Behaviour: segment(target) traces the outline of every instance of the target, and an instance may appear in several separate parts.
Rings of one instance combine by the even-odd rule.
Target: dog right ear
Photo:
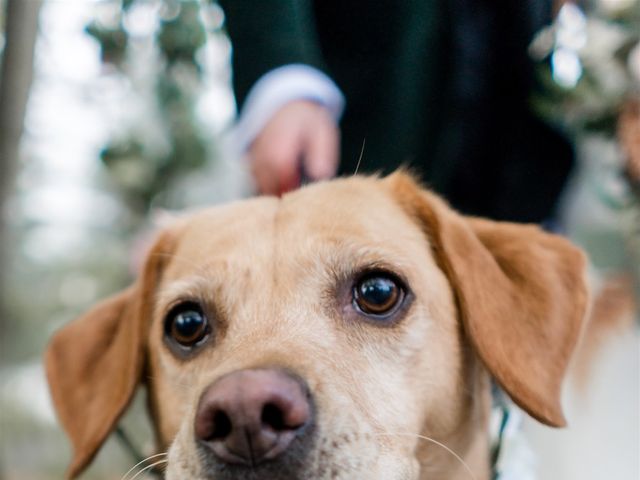
[[[556,427],[565,425],[561,402],[562,382],[582,328],[588,303],[588,291],[585,279],[586,258],[579,249],[563,238],[545,232],[535,226],[492,221],[462,216],[435,195],[423,189],[404,173],[397,173],[386,179],[397,201],[424,231],[439,267],[447,277],[456,297],[459,315],[467,338],[487,370],[516,403],[533,417],[545,424]]]
[[[87,467],[117,423],[129,404],[141,379],[144,363],[144,340],[151,314],[153,294],[160,280],[160,276],[174,243],[168,232],[164,232],[156,242],[148,256],[141,278],[131,287],[100,303],[85,314],[56,332],[49,344],[45,354],[46,371],[53,401],[58,417],[73,446],[73,458],[67,473],[68,478],[75,478]]]

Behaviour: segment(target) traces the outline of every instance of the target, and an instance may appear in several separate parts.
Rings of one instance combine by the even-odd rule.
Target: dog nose
[[[197,440],[204,445],[221,461],[228,464],[238,464],[256,466],[264,461],[271,460],[283,453],[311,421],[312,414],[308,391],[301,381],[284,371],[273,369],[253,369],[234,372],[223,377],[208,387],[200,399],[195,418],[195,435]]]

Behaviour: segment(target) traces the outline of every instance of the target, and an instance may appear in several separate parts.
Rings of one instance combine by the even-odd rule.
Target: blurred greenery
[[[131,62],[135,61],[131,46],[131,34],[125,27],[125,17],[135,8],[142,5],[154,4],[161,17],[154,34],[160,68],[156,72],[152,87],[155,92],[158,115],[162,120],[162,128],[169,145],[165,152],[149,147],[147,139],[138,131],[132,131],[123,138],[113,139],[102,151],[101,158],[110,171],[123,198],[131,210],[143,218],[159,193],[167,191],[175,181],[185,174],[204,165],[209,157],[210,146],[194,115],[194,103],[199,90],[202,71],[197,51],[207,42],[207,31],[202,19],[201,7],[212,2],[163,0],[152,2],[145,0],[123,0],[112,25],[106,25],[97,19],[87,25],[86,32],[99,43],[103,62],[113,65],[123,76],[131,76]],[[169,206],[155,203],[154,206]]]
[[[566,8],[571,11],[563,19],[562,10],[558,20],[538,34],[531,47],[532,55],[538,62],[537,72],[540,88],[532,98],[532,104],[542,117],[571,130],[576,134],[596,133],[611,136],[615,135],[618,117],[623,106],[630,97],[638,95],[639,73],[633,71],[629,56],[640,41],[640,2],[631,1],[625,8],[614,10],[604,10],[595,2],[584,2],[588,7],[584,12],[572,3]],[[553,58],[560,51],[572,54],[577,62],[575,78],[565,83],[561,64],[554,67]]]
[[[630,153],[619,146],[620,114],[640,98],[640,1],[634,0],[604,3],[593,0],[576,4],[570,2],[563,5],[554,23],[540,32],[532,42],[530,52],[538,62],[536,72],[539,88],[531,98],[532,105],[539,115],[566,132],[573,138],[577,146],[580,163],[579,178],[598,201],[598,207],[604,209],[615,222],[604,227],[597,222],[584,222],[578,231],[573,231],[574,237],[584,245],[595,265],[603,269],[625,271],[634,275],[636,289],[640,296],[640,181],[629,174]]]

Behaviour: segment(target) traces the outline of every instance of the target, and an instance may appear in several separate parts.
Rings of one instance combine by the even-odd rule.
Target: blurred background
[[[137,255],[153,227],[153,218],[164,209],[181,209],[248,196],[253,191],[243,161],[224,152],[224,136],[236,114],[230,83],[231,45],[224,32],[224,13],[214,1],[140,0],[104,1],[0,0],[0,205],[5,213],[0,233],[0,480],[61,479],[69,456],[68,444],[56,425],[41,365],[42,352],[50,333],[100,299],[126,285],[135,273]],[[597,316],[603,333],[589,338],[589,371],[575,371],[566,396],[573,430],[561,434],[524,422],[533,455],[526,456],[540,479],[602,479],[631,480],[640,478],[640,353],[638,304],[640,281],[640,0],[596,0],[579,4],[558,2],[555,23],[537,34],[530,47],[543,87],[530,99],[539,115],[566,132],[575,145],[579,165],[565,194],[559,227],[589,252]],[[116,438],[110,440],[84,478],[119,479],[136,461]],[[144,413],[144,398],[138,398],[123,423],[137,448],[147,454],[152,453],[151,435]]]

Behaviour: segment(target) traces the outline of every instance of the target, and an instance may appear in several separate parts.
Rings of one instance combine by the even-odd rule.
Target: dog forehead
[[[382,181],[371,178],[357,178],[314,184],[281,197],[260,197],[200,211],[185,218],[181,228],[177,228],[172,250],[161,280],[164,298],[176,297],[176,292],[214,292],[220,298],[230,291],[251,290],[256,295],[269,295],[270,290],[287,285],[287,293],[300,292],[302,287],[313,289],[331,284],[338,278],[347,278],[367,268],[387,268],[410,279],[416,271],[432,264],[430,249],[420,228],[399,206]]]
[[[181,258],[187,256],[203,260],[212,256],[230,258],[237,253],[247,259],[262,257],[272,257],[277,250],[292,254],[297,250],[322,245],[330,245],[347,241],[352,244],[373,245],[424,242],[423,234],[397,203],[382,181],[374,178],[349,178],[314,184],[281,197],[260,197],[202,211],[189,217],[179,235],[176,252]]]
[[[264,240],[270,237],[270,233],[278,208],[279,200],[274,197],[260,197],[205,209],[187,217],[178,233],[177,250],[184,254],[192,254],[198,257],[210,250],[221,252],[229,252],[242,243],[251,242],[255,248]]]
[[[336,233],[342,231],[350,235],[361,235],[366,238],[371,235],[377,238],[383,238],[388,235],[393,236],[394,229],[399,233],[412,227],[409,219],[385,185],[384,181],[373,177],[354,177],[314,184],[283,197],[278,216],[279,223],[289,231],[294,231],[298,228],[317,234]]]

